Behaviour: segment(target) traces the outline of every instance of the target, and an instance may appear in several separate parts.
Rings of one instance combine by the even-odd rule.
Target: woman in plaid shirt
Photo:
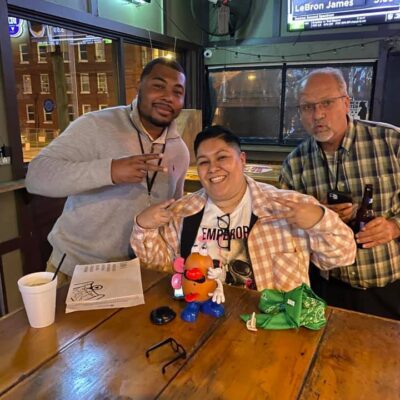
[[[144,266],[171,272],[174,259],[180,256],[187,257],[193,245],[206,242],[211,256],[221,268],[225,282],[259,290],[268,288],[288,291],[303,283],[309,283],[308,268],[310,260],[321,269],[326,270],[341,265],[347,265],[354,261],[356,247],[351,229],[342,222],[336,213],[321,205],[313,197],[286,190],[281,190],[267,184],[257,182],[244,175],[245,155],[241,150],[239,139],[224,127],[214,126],[204,130],[197,135],[194,146],[199,177],[204,188],[177,201],[171,200],[150,206],[136,217],[131,238],[131,245]]]

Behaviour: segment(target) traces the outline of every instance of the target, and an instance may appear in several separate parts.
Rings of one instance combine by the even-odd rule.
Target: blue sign
[[[9,33],[10,37],[19,37],[22,33],[22,25],[24,21],[22,19],[13,17],[8,17]]]
[[[51,99],[45,99],[43,103],[43,107],[46,112],[52,112],[54,109],[54,101]]]

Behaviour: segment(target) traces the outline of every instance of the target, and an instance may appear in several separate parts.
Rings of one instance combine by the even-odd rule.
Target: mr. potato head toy
[[[177,273],[173,275],[171,282],[173,288],[178,291],[181,287],[187,305],[181,313],[181,319],[187,322],[195,322],[200,311],[208,315],[218,318],[224,315],[224,308],[222,304],[225,300],[223,286],[221,280],[223,273],[222,268],[214,268],[212,259],[208,254],[206,244],[200,246],[194,245],[190,254],[185,261],[181,258],[176,259],[174,263],[174,268]]]

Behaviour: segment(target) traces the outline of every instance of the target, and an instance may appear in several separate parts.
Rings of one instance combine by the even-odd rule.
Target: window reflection
[[[220,124],[226,126],[241,137],[242,141],[255,144],[260,143],[296,144],[307,136],[301,124],[297,108],[297,90],[301,80],[311,71],[318,66],[311,67],[287,67],[286,71],[283,67],[268,67],[257,69],[213,70],[209,71],[209,97],[206,123]],[[371,107],[372,91],[372,84],[374,69],[372,64],[351,65],[346,64],[335,67],[341,70],[348,85],[348,92],[351,99],[350,114],[353,118],[368,119]],[[284,109],[281,105],[282,84],[284,87]],[[281,119],[283,119],[282,135],[280,134],[281,128]],[[282,79],[285,70],[286,76]]]
[[[124,43],[124,49],[125,61],[124,65],[125,77],[125,94],[127,103],[129,103],[137,96],[137,89],[141,73],[146,64],[153,59],[159,57],[176,58],[176,53],[165,50],[136,45],[128,43]]]
[[[211,105],[212,123],[224,125],[247,141],[257,142],[267,137],[278,142],[279,136],[280,111],[282,70],[278,68],[264,69],[210,72]]]
[[[10,17],[9,23],[18,21],[21,31],[20,35],[10,35],[16,80],[20,127],[24,161],[28,162],[66,128],[71,121],[86,113],[117,105],[118,94],[117,63],[114,57],[114,42],[107,38]],[[126,99],[129,104],[136,95],[137,84],[144,65],[152,59],[160,56],[175,57],[174,53],[163,50],[125,43],[124,47],[125,53]]]
[[[21,20],[22,35],[10,38],[12,47],[17,88],[17,97],[22,140],[24,161],[29,161],[45,146],[62,132],[68,124],[80,115],[103,108],[106,103],[108,106],[117,105],[117,96],[113,86],[117,80],[115,74],[115,62],[113,58],[113,42],[109,39],[82,33],[48,25],[44,25]]]
[[[373,65],[368,65],[358,66],[354,65],[348,66],[343,65],[337,67],[342,73],[347,84],[348,89],[348,93],[351,99],[350,108],[350,115],[355,118],[368,119],[371,103],[373,71]],[[286,142],[294,139],[301,140],[307,136],[302,127],[299,114],[297,108],[298,103],[297,96],[297,91],[300,81],[310,72],[318,67],[304,67],[302,68],[288,68],[286,77],[285,100],[283,136],[283,141]]]

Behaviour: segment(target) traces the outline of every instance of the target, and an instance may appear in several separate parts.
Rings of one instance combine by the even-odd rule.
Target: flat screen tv
[[[400,22],[400,0],[302,0],[288,0],[288,8],[287,19],[289,31],[297,31],[339,27],[356,26],[371,24],[378,24],[396,22]]]

